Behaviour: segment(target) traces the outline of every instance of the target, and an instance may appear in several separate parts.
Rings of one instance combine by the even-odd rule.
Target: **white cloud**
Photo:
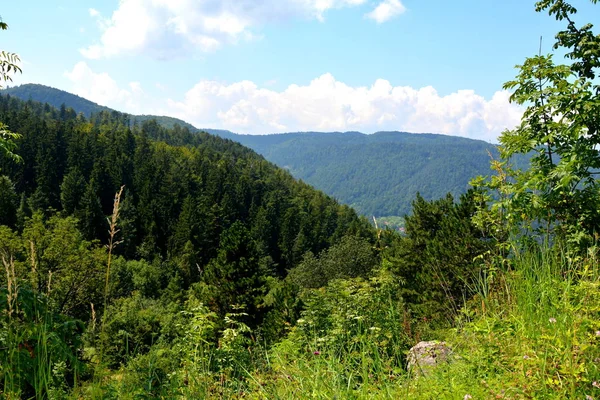
[[[207,80],[200,81],[185,94],[182,99],[167,99],[151,96],[143,90],[139,82],[131,82],[122,87],[106,73],[96,73],[84,62],[80,62],[64,75],[72,82],[71,91],[100,104],[131,113],[167,115],[180,118],[200,128],[228,129],[240,133],[260,134],[296,131],[340,131],[355,130],[367,133],[385,130],[394,130],[421,133],[440,133],[461,136],[495,142],[502,130],[514,128],[519,122],[523,112],[522,108],[509,102],[509,92],[498,91],[488,100],[471,90],[462,90],[442,96],[431,86],[418,89],[406,86],[394,86],[387,80],[379,79],[369,86],[353,87],[337,80],[330,74],[324,74],[305,85],[292,84],[280,92],[260,86],[251,81],[242,81],[229,84]]]
[[[364,16],[374,20],[378,23],[382,23],[387,21],[394,17],[403,13],[406,11],[406,7],[404,6],[400,0],[383,0],[374,10]]]
[[[117,9],[110,18],[103,18],[97,10],[89,9],[90,15],[98,20],[102,34],[99,42],[80,50],[85,57],[93,59],[109,57],[118,55],[145,52],[156,58],[167,58],[179,55],[184,51],[196,49],[206,52],[213,51],[224,44],[257,38],[255,30],[266,23],[294,18],[315,18],[322,21],[327,10],[356,6],[366,3],[367,0],[266,0],[262,1],[250,0],[121,0]],[[390,0],[393,4],[399,0]]]
[[[309,131],[354,130],[369,132],[384,130],[441,133],[494,141],[502,130],[515,127],[520,121],[523,109],[508,102],[509,93],[505,91],[496,92],[491,99],[487,100],[471,90],[463,90],[441,97],[433,87],[426,87],[419,89],[401,86],[394,87],[386,80],[378,79],[369,87],[352,87],[338,81],[330,74],[324,74],[304,86],[292,85],[280,92],[258,87],[251,80],[228,84],[212,81],[201,81],[188,91],[181,101],[168,100],[167,107],[162,112],[184,119],[199,127],[229,129],[236,132],[258,134],[291,131]]]
[[[159,82],[156,82],[155,85],[156,88],[161,91],[166,91],[170,88],[168,86]]]
[[[142,101],[145,97],[140,82],[130,82],[127,89],[120,88],[116,81],[106,73],[96,73],[84,62],[80,62],[75,65],[71,71],[67,71],[63,74],[71,83],[69,91],[101,105],[107,106],[124,112],[139,113],[142,111]]]

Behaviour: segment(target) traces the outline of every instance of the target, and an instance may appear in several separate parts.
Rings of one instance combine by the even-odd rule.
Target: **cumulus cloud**
[[[96,73],[84,62],[80,62],[75,65],[71,71],[67,71],[63,74],[71,83],[70,91],[78,95],[101,105],[107,106],[125,112],[138,113],[142,111],[142,100],[144,97],[144,92],[139,82],[131,82],[127,85],[127,89],[120,88],[116,81],[106,73]]]
[[[329,10],[365,4],[367,0],[266,0],[262,1],[250,0],[121,0],[117,9],[110,18],[105,18],[97,11],[93,9],[89,10],[91,16],[97,19],[102,32],[100,42],[79,50],[86,58],[96,59],[134,53],[147,53],[156,58],[167,58],[179,55],[184,51],[195,50],[206,52],[214,51],[224,44],[257,38],[256,29],[266,23],[294,18],[314,18],[323,21],[325,13]]]
[[[64,75],[72,82],[71,91],[100,104],[131,113],[167,115],[180,118],[200,128],[228,129],[240,133],[262,134],[295,131],[342,131],[355,130],[369,133],[385,130],[394,130],[421,133],[438,133],[455,135],[495,142],[499,134],[506,129],[511,129],[518,125],[523,112],[522,108],[509,102],[509,91],[498,91],[489,100],[471,90],[462,90],[443,96],[430,86],[417,89],[406,86],[393,86],[388,80],[378,79],[369,86],[353,87],[337,80],[330,74],[324,74],[305,85],[294,84],[281,91],[272,90],[247,80],[228,84],[216,81],[204,80],[197,83],[180,99],[155,98],[145,92],[137,81],[121,86],[106,73],[96,73],[84,62],[80,62]]]
[[[368,17],[367,18],[375,20],[378,23],[382,23],[387,21],[398,15],[402,14],[406,11],[406,7],[402,3],[400,0],[383,0],[374,10],[364,16]]]
[[[186,93],[183,99],[177,101],[169,99],[163,112],[182,118],[200,127],[229,129],[237,132],[258,134],[291,131],[339,131],[354,130],[369,132],[384,130],[441,133],[494,141],[502,130],[515,127],[520,121],[523,109],[508,102],[509,92],[497,91],[489,101],[472,90],[463,90],[441,97],[433,87],[426,87],[418,89],[404,86],[392,86],[388,80],[378,79],[370,87],[353,87],[337,80],[330,74],[324,74],[304,86],[292,85],[280,92],[259,87],[251,81],[244,81],[228,84],[212,81],[201,81]]]

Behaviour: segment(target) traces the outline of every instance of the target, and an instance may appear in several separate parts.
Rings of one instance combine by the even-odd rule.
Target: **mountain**
[[[468,189],[470,179],[476,176],[489,174],[490,156],[497,157],[498,153],[495,146],[482,141],[444,135],[428,134],[414,134],[403,132],[379,132],[368,135],[357,132],[331,133],[308,132],[268,135],[229,135],[225,136],[253,149],[274,163],[287,169],[296,177],[301,179],[353,207],[362,214],[380,216],[399,216],[409,213],[412,201],[418,191],[427,200],[440,198],[451,192],[456,198]]]
[[[5,95],[10,95],[26,101],[31,100],[42,103],[47,103],[58,109],[64,104],[69,107],[73,108],[78,113],[82,113],[89,118],[92,113],[97,113],[103,111],[112,111],[110,108],[100,105],[74,94],[58,89],[38,84],[25,84],[20,86],[10,87],[5,89],[0,92]]]
[[[254,150],[270,161],[290,171],[292,175],[327,193],[365,215],[386,216],[401,216],[410,212],[411,204],[418,191],[427,200],[441,198],[449,192],[456,197],[468,189],[470,179],[475,176],[489,174],[490,155],[497,158],[498,153],[494,145],[478,140],[435,134],[414,134],[403,132],[379,132],[368,135],[357,132],[301,132],[264,135],[241,135],[226,130],[208,129],[198,129],[183,121],[172,117],[145,115],[138,116],[130,115],[130,123],[140,123],[155,118],[160,125],[171,128],[178,124],[194,132],[202,131],[238,142]],[[58,108],[63,104],[88,116],[94,113],[111,110],[70,93],[40,85],[29,84],[7,89],[2,92],[22,99],[46,102]]]
[[[305,253],[318,254],[348,236],[374,239],[374,233],[368,222],[353,210],[294,178],[253,151],[235,142],[205,133],[192,133],[184,127],[165,128],[152,119],[130,128],[129,116],[115,112],[102,111],[88,120],[69,109],[60,111],[45,104],[0,95],[0,120],[22,135],[17,152],[23,160],[17,164],[0,152],[0,224],[29,232],[36,223],[48,224],[35,229],[52,231],[58,223],[63,231],[73,224],[87,241],[110,242],[105,216],[113,213],[115,193],[124,185],[119,223],[117,255],[126,259],[153,262],[154,268],[147,265],[151,287],[165,289],[169,282],[179,289],[200,283],[213,287],[205,300],[212,302],[216,311],[228,312],[233,304],[245,304],[258,323],[267,308],[257,309],[268,290],[267,281],[280,279],[301,262]],[[65,286],[58,303],[81,310],[78,297]],[[93,287],[85,288],[93,298],[102,284],[93,279]],[[48,261],[47,268],[59,268],[54,261]],[[77,219],[61,220],[71,216]]]
[[[0,93],[7,95],[13,96],[25,101],[31,100],[42,103],[47,103],[59,110],[63,104],[73,109],[78,113],[83,113],[85,117],[90,118],[93,114],[98,113],[103,111],[114,112],[115,110],[109,108],[98,104],[74,94],[58,89],[38,84],[26,84],[18,86],[12,87],[2,90]],[[195,133],[199,130],[185,121],[175,118],[166,116],[144,115],[130,115],[130,124],[141,123],[155,118],[159,124],[167,128],[172,128],[177,124],[182,127],[186,127]],[[128,115],[124,113],[119,114]]]

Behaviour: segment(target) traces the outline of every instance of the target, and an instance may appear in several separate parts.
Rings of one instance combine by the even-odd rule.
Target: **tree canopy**
[[[564,0],[544,0],[536,3],[536,11],[545,11],[567,26],[557,34],[554,49],[566,53],[564,64],[555,63],[553,54],[532,56],[518,67],[519,72],[515,80],[507,82],[503,87],[513,91],[511,101],[527,106],[521,123],[516,129],[504,131],[500,137],[501,155],[506,161],[520,154],[534,154],[529,168],[519,169],[511,167],[507,162],[496,162],[494,168],[500,173],[487,185],[500,193],[500,201],[496,203],[495,208],[509,224],[527,226],[533,224],[549,234],[556,234],[576,243],[587,244],[600,233],[600,184],[596,178],[600,170],[600,84],[597,79],[600,68],[600,35],[594,33],[592,24],[577,25],[577,9]]]
[[[20,59],[17,54],[8,52],[0,49],[0,89],[2,89],[2,82],[12,81],[11,75],[22,71],[19,65]],[[0,153],[10,157],[15,161],[20,160],[20,157],[14,153],[16,146],[14,141],[21,136],[7,129],[9,127],[0,121]],[[8,30],[8,25],[0,19],[0,30]]]

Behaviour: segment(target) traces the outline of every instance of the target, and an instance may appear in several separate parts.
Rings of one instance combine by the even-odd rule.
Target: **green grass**
[[[477,296],[463,309],[463,315],[452,330],[430,334],[452,344],[456,356],[453,362],[435,369],[430,375],[416,379],[404,372],[395,370],[389,359],[382,357],[374,364],[373,350],[367,336],[348,338],[355,346],[346,350],[325,352],[317,356],[289,356],[290,351],[277,348],[271,352],[271,375],[258,375],[266,382],[257,392],[266,393],[265,398],[342,398],[363,399],[376,398],[447,399],[480,398],[533,398],[537,399],[600,398],[600,316],[600,283],[597,264],[593,258],[570,260],[563,252],[547,249],[517,252],[508,270],[496,272],[486,283],[491,289],[486,296]]]
[[[251,342],[245,334],[247,327],[232,317],[226,334],[217,345],[204,339],[212,333],[214,315],[197,302],[190,302],[180,329],[187,332],[174,346],[158,342],[145,354],[134,356],[118,370],[98,370],[99,379],[78,383],[70,392],[70,398],[113,398],[118,399],[155,398],[337,399],[472,399],[533,399],[600,398],[600,312],[600,280],[597,262],[593,257],[571,260],[560,250],[532,249],[525,251],[515,251],[508,268],[496,270],[480,282],[481,292],[467,303],[451,329],[421,333],[421,340],[440,339],[452,344],[455,356],[452,362],[440,366],[424,377],[412,377],[405,369],[405,353],[416,340],[403,319],[402,303],[394,299],[395,282],[384,271],[371,281],[355,280],[333,282],[328,288],[305,294],[306,308],[299,323],[291,329],[285,339],[268,349]],[[40,353],[30,393],[41,398],[61,398],[51,395],[62,366],[54,353]],[[20,378],[4,370],[3,397],[16,398],[22,395],[15,383]],[[38,340],[50,343],[47,331],[39,331]],[[18,367],[14,345],[10,361]],[[35,345],[41,349],[52,347],[40,342]],[[14,336],[11,340],[16,344],[23,340]]]

